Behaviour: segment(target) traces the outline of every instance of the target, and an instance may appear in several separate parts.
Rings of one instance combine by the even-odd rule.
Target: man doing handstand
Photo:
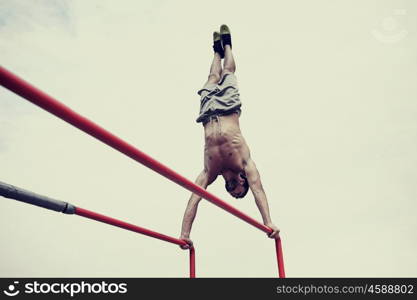
[[[236,77],[234,73],[236,68],[232,50],[231,34],[228,26],[222,25],[219,32],[213,32],[213,43],[214,55],[207,83],[197,92],[201,96],[200,105],[200,112],[196,121],[203,123],[205,136],[204,161],[204,168],[197,178],[195,183],[205,189],[220,175],[224,178],[226,190],[235,198],[243,198],[250,188],[253,194],[257,206],[261,214],[264,224],[273,230],[268,237],[279,238],[279,230],[271,221],[266,195],[262,186],[260,176],[255,164],[251,158],[249,148],[240,130],[239,121],[241,110],[241,104]],[[187,250],[192,244],[190,237],[191,229],[201,197],[193,193],[185,211],[180,238],[186,241],[188,245],[180,247]],[[223,69],[220,61],[224,58]]]

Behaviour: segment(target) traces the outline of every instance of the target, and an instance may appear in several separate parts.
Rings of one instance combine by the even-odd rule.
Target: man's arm
[[[279,230],[272,222],[270,215],[268,203],[267,198],[265,193],[261,182],[260,175],[253,160],[249,159],[246,166],[245,171],[250,188],[254,196],[256,204],[261,214],[263,221],[264,225],[269,227],[274,231],[267,236],[274,238],[279,238]]]
[[[195,218],[197,212],[197,208],[200,201],[201,201],[201,197],[198,195],[193,193],[190,198],[184,214],[180,239],[185,240],[188,244],[188,246],[181,246],[182,249],[187,249],[192,246],[192,242],[190,239],[190,234],[193,222]],[[209,180],[209,175],[207,171],[203,170],[196,179],[195,183],[205,189],[213,180]]]

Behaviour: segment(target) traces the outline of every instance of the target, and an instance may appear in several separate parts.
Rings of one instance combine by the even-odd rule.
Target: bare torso
[[[237,172],[243,171],[250,156],[249,149],[241,133],[239,125],[239,115],[235,113],[234,114],[223,116],[211,120],[204,125],[205,138],[204,161],[204,166],[212,178],[220,174],[225,170],[229,170]]]

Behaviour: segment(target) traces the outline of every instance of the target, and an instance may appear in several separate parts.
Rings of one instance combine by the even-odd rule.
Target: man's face
[[[238,184],[237,186],[236,184],[236,188],[230,191],[229,190],[229,194],[235,198],[241,198],[240,195],[241,195],[245,192],[245,188],[242,184]]]
[[[227,190],[232,197],[237,198],[241,198],[244,193],[246,192],[246,188],[245,186],[246,180],[243,174],[239,173],[231,175],[227,181]]]

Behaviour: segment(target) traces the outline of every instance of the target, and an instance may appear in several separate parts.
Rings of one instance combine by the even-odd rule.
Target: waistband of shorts
[[[212,120],[217,120],[218,122],[218,118],[223,116],[227,116],[231,115],[235,113],[239,115],[241,114],[241,109],[239,108],[230,112],[224,113],[219,113],[211,115],[203,119],[202,124],[204,125],[211,121]]]

